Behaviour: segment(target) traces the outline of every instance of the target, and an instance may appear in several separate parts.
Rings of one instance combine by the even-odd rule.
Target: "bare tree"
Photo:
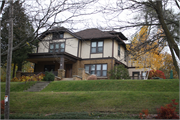
[[[115,15],[110,18],[106,18],[107,21],[113,20],[119,23],[118,27],[113,27],[113,29],[121,29],[136,28],[140,29],[143,26],[148,26],[149,31],[148,33],[148,37],[146,41],[138,46],[135,50],[139,48],[144,47],[148,44],[152,44],[154,42],[158,40],[158,48],[159,46],[163,47],[167,44],[164,43],[167,43],[171,51],[172,56],[174,56],[173,58],[173,62],[177,72],[179,73],[179,70],[175,56],[179,57],[179,49],[178,45],[179,41],[179,34],[178,30],[179,26],[179,19],[180,15],[179,10],[179,1],[175,0],[162,0],[164,1],[158,0],[145,0],[147,1],[141,0],[127,0],[129,1],[123,0],[118,0],[114,6],[102,6],[103,9],[105,14],[108,14]],[[120,13],[127,11],[131,11],[132,15],[136,16],[136,19],[132,21],[132,19],[125,21],[116,18],[119,18],[121,14]],[[162,31],[161,33],[157,33],[160,28]],[[172,11],[175,7],[176,12]],[[127,23],[125,24],[120,24],[122,23]],[[144,52],[148,51],[148,49],[145,51]]]
[[[66,0],[50,0],[46,1],[42,0],[36,0],[30,1],[26,0],[28,1],[23,1],[22,4],[23,4],[27,14],[28,14],[30,21],[33,24],[34,30],[33,34],[29,34],[29,36],[27,37],[31,38],[30,42],[34,42],[33,41],[38,39],[38,38],[42,33],[47,31],[52,28],[52,27],[57,25],[60,26],[63,24],[68,24],[72,26],[71,24],[77,22],[81,22],[83,17],[82,16],[98,13],[98,10],[92,9],[89,8],[98,1],[96,0],[70,0],[72,1]],[[26,39],[24,39],[15,46],[13,47],[13,51],[17,49],[21,46],[22,47],[27,45],[26,43]],[[7,55],[7,49],[6,51],[2,51],[1,56]],[[3,10],[3,6],[4,6],[2,3],[1,7]]]

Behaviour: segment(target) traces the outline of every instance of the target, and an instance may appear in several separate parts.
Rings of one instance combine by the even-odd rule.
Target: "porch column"
[[[60,59],[60,69],[58,69],[58,77],[62,78],[61,79],[65,78],[65,74],[64,65],[64,57],[63,55]]]
[[[64,56],[60,58],[60,69],[64,69]]]

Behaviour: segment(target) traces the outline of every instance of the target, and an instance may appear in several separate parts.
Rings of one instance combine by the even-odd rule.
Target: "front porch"
[[[41,72],[41,73],[45,73],[45,71],[49,71],[48,72],[52,71],[54,75],[60,77],[61,79],[66,78],[72,78],[74,74],[75,75],[78,75],[78,65],[77,65],[80,58],[74,56],[64,52],[65,53],[60,53],[56,54],[52,53],[35,53],[29,54],[29,59],[28,57],[27,61],[34,63],[34,73],[24,73],[20,71],[17,71],[22,75],[32,75],[37,74]]]

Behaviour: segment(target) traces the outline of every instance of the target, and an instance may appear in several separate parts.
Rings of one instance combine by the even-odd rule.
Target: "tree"
[[[128,21],[123,21],[118,19],[118,22],[124,22],[127,24],[124,24],[119,27],[114,27],[114,29],[121,29],[135,27],[140,28],[138,27],[145,26],[149,26],[148,35],[148,40],[144,43],[140,44],[139,47],[140,47],[146,44],[150,44],[154,43],[158,38],[160,40],[157,42],[159,46],[164,46],[167,41],[167,43],[169,48],[170,48],[173,60],[173,64],[176,69],[176,70],[179,74],[179,70],[175,56],[177,56],[180,60],[179,55],[179,48],[177,44],[178,41],[179,43],[179,33],[177,32],[179,27],[179,11],[178,13],[173,11],[174,7],[176,10],[180,10],[179,5],[179,1],[175,0],[162,0],[164,1],[158,0],[154,0],[156,1],[150,0],[143,1],[135,0],[127,0],[129,1],[124,0],[120,0],[118,1],[117,1],[115,6],[103,6],[104,12],[105,13],[113,15],[118,15],[115,13],[120,13],[125,11],[127,10],[131,10],[134,15],[138,16],[136,20],[132,22],[132,19]],[[157,31],[161,28],[162,28],[162,33],[158,34],[157,35]],[[116,19],[120,16],[114,16],[110,18],[113,22],[112,18],[116,18]],[[171,6],[173,4],[176,6]]]
[[[26,40],[27,46],[24,46],[20,45],[20,48],[14,51],[13,50],[12,62],[14,63],[13,76],[14,78],[15,70],[15,66],[18,65],[18,70],[20,70],[21,72],[22,65],[27,62],[25,62],[28,56],[27,54],[32,52],[37,43],[38,42],[34,41],[29,44],[29,42],[32,38],[34,36],[30,37],[27,37],[31,35],[32,35],[34,30],[33,27],[29,21],[30,21],[28,17],[25,13],[25,9],[23,8],[21,3],[18,1],[17,1],[13,3],[14,8],[14,12],[13,16],[14,20],[13,25],[13,44],[14,46],[18,45],[21,41]],[[9,17],[9,6],[4,9],[4,12],[2,16],[2,24],[1,29],[2,27],[2,39],[1,48],[2,52],[6,51],[8,48],[8,24],[7,20]],[[3,62],[4,63],[6,63],[6,59],[5,58]],[[6,58],[6,56],[2,56],[4,57]]]
[[[139,34],[136,34],[136,35],[132,41],[133,42],[129,45],[127,45],[127,49],[129,53],[132,53],[128,56],[130,56],[130,61],[128,62],[133,63],[131,62],[135,63],[133,65],[137,68],[144,68],[144,72],[147,71],[151,70],[149,69],[157,70],[162,66],[163,62],[163,57],[161,53],[162,48],[158,46],[158,43],[156,42],[151,43],[153,44],[144,44],[143,47],[139,47],[141,43],[146,43],[148,38],[149,37],[147,31],[148,33],[148,26],[143,26],[139,32]],[[145,79],[149,78],[148,77],[148,73],[146,77]],[[157,45],[158,47],[156,47]]]
[[[172,55],[166,52],[167,53],[163,53],[163,58],[164,60],[163,65],[159,70],[163,71],[165,75],[165,76],[167,79],[170,78],[170,71],[173,70],[173,78],[178,78],[178,73],[176,71],[174,66],[173,65]]]
[[[47,31],[51,29],[52,27],[57,25],[60,26],[63,24],[66,24],[73,28],[72,22],[73,23],[77,23],[83,21],[82,17],[78,19],[79,16],[83,16],[97,13],[100,11],[96,9],[93,9],[89,10],[88,8],[93,6],[94,3],[99,0],[79,0],[75,1],[61,0],[50,0],[46,2],[44,2],[44,0],[34,0],[32,1],[25,1],[21,2],[22,6],[24,6],[25,10],[25,15],[26,13],[28,17],[29,15],[30,23],[32,23],[34,28],[34,32],[28,36],[27,36],[30,40],[29,39],[29,44],[38,39],[39,39],[39,37],[42,33]],[[16,45],[13,46],[13,51],[14,51],[20,48],[20,46],[25,47],[23,46],[27,46],[26,41],[26,39],[24,39]],[[1,56],[3,56],[7,54],[7,50],[1,53]],[[74,21],[73,19],[74,17]]]
[[[114,69],[113,69],[109,71],[110,77],[112,79],[130,79],[129,74],[127,68],[124,67],[124,65],[120,65],[122,64],[115,66]]]

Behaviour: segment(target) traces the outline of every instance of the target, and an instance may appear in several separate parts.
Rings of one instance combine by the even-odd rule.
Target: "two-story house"
[[[58,27],[43,33],[40,37],[40,41],[36,53],[29,54],[28,61],[35,63],[34,72],[53,71],[56,75],[63,74],[59,77],[66,78],[71,78],[75,75],[78,75],[79,68],[84,68],[86,73],[92,74],[96,74],[98,78],[104,79],[109,77],[108,71],[114,68],[114,66],[118,64],[122,64],[128,68],[128,62],[126,52],[126,46],[125,42],[127,39],[121,32],[109,31],[102,31],[98,29],[94,28],[90,29],[86,29],[78,32],[73,32],[63,27]]]

